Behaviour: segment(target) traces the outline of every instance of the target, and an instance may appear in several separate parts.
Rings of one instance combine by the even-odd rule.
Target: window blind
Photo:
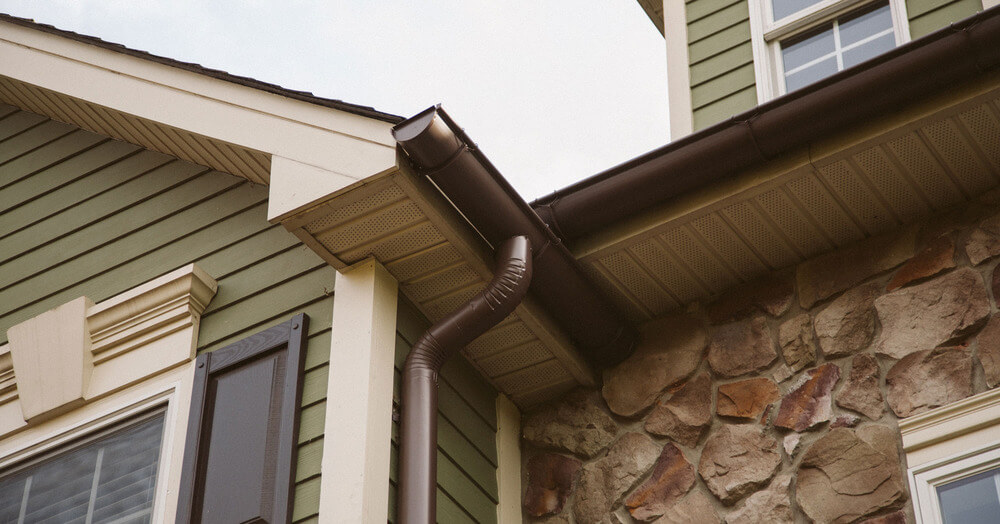
[[[20,468],[0,479],[0,522],[23,524],[48,523],[117,524],[150,522],[163,428],[162,412],[99,437],[58,452],[49,457]]]

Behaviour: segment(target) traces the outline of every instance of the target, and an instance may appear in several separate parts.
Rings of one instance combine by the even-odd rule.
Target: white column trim
[[[666,48],[667,72],[667,89],[670,141],[676,140],[693,132],[693,110],[691,93],[685,4],[684,0],[663,0],[664,33]]]
[[[496,440],[498,463],[497,471],[498,491],[499,502],[497,506],[498,523],[521,522],[521,463],[520,440],[520,413],[515,404],[502,394],[498,394],[496,402],[497,420],[497,435]]]
[[[372,258],[338,271],[335,286],[323,453],[321,467],[323,478],[320,490],[319,520],[323,523],[386,523],[388,516],[388,497],[391,443],[392,409],[397,298],[397,282],[380,263]]]

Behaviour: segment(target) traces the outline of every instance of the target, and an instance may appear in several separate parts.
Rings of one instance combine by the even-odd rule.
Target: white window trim
[[[194,370],[192,362],[116,394],[30,428],[0,441],[0,471],[16,463],[39,457],[75,440],[122,424],[142,413],[154,409],[164,407],[164,432],[162,437],[153,506],[153,522],[173,522],[177,507],[177,495],[180,485],[183,456]]]
[[[770,11],[771,0],[749,0],[751,36],[758,103],[762,104],[785,93],[783,68],[780,50],[780,41],[830,21],[841,15],[854,9],[873,2],[869,0],[824,0],[804,10],[772,23]],[[904,0],[888,0],[897,47],[911,40]]]
[[[0,347],[0,470],[38,457],[72,441],[122,423],[150,409],[164,407],[164,428],[152,522],[173,522],[175,517],[193,383],[197,337],[201,314],[217,291],[217,283],[192,263],[95,305],[83,297],[26,321],[8,330],[10,342]],[[39,365],[34,356],[40,354],[48,357]],[[56,383],[73,383],[73,388],[57,387]]]
[[[913,493],[916,522],[922,524],[942,524],[940,505],[936,490],[939,486],[977,474],[1000,466],[1000,441],[978,448],[909,469],[908,474]]]
[[[936,490],[938,486],[1000,466],[1000,388],[994,389],[901,421],[899,425],[908,465],[908,474],[913,499],[916,521],[921,524],[941,524],[939,501]]]

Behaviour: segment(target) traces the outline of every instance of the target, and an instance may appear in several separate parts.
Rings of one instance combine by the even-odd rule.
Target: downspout
[[[638,338],[638,333],[586,276],[579,264],[560,239],[524,201],[455,122],[439,107],[432,107],[398,125],[392,130],[395,139],[419,174],[426,176],[490,245],[497,246],[513,235],[525,235],[533,247],[534,278],[532,284],[532,295],[565,331],[581,355],[594,367],[601,368],[618,363],[632,353]]]
[[[531,244],[526,236],[515,236],[506,240],[497,251],[497,266],[492,280],[464,306],[433,325],[414,345],[405,362],[402,380],[402,408],[398,508],[399,522],[403,524],[433,524],[436,518],[437,398],[439,372],[449,357],[509,315],[522,300],[527,292],[532,277]]]

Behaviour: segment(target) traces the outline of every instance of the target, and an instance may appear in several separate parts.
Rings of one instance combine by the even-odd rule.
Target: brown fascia
[[[735,176],[780,155],[828,136],[902,109],[913,102],[997,70],[1000,65],[1000,7],[994,7],[804,88],[783,96],[562,189],[531,204],[535,212],[567,243],[682,195]]]

